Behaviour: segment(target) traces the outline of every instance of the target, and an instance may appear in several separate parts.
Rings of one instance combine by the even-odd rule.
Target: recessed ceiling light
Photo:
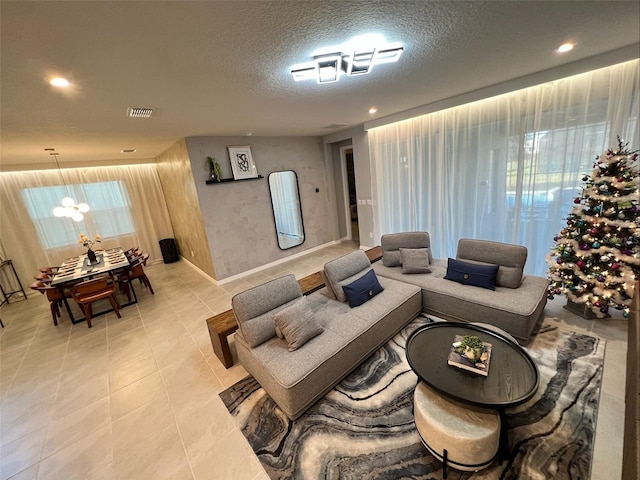
[[[121,153],[135,153],[136,151],[136,149],[123,149],[122,148]]]
[[[51,79],[49,83],[53,86],[58,87],[67,87],[70,85],[69,81],[64,78],[60,77],[55,77]]]
[[[367,111],[371,114],[375,114],[378,111],[376,107],[372,107]]]
[[[559,53],[565,53],[570,51],[574,48],[575,44],[570,42],[568,42],[559,46],[556,51]]]

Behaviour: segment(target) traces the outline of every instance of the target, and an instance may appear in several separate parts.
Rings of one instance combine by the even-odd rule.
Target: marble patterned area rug
[[[251,375],[219,394],[270,477],[278,479],[442,479],[442,463],[429,454],[421,442],[413,422],[413,394],[417,378],[407,363],[404,349],[408,336],[418,327],[431,320],[420,316],[370,357],[296,421],[289,421]],[[509,432],[510,456],[500,465],[496,462],[486,469],[478,472],[448,471],[448,479],[589,479],[590,474],[603,364],[605,342],[598,338],[544,325],[527,349],[539,367],[540,387],[535,397],[521,406],[507,410]]]

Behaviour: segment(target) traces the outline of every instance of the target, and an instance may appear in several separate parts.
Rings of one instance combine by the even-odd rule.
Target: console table
[[[234,333],[239,328],[233,312],[231,309],[207,319],[207,324],[213,348],[215,354],[226,368],[233,366],[233,360],[228,341],[228,336]],[[306,295],[316,291],[324,287],[325,283],[323,273],[319,271],[298,280],[303,294]],[[382,258],[382,250],[380,246],[377,246],[365,251],[371,263],[374,263]]]
[[[8,303],[11,297],[16,294],[21,293],[24,299],[26,299],[26,294],[24,290],[13,265],[12,260],[8,259],[1,262],[0,265],[0,275],[4,275],[4,271],[9,268],[13,276],[19,287],[19,289],[15,290],[7,291],[2,285],[1,279],[4,277],[0,276],[0,291],[3,297],[3,298],[0,302],[0,306],[6,303]]]
[[[8,259],[0,262],[0,291],[2,295],[2,300],[0,300],[0,307],[6,303],[8,303],[11,297],[16,294],[21,293],[24,299],[28,298],[27,297],[22,285],[13,265],[12,260]],[[2,279],[6,276],[5,269],[9,267],[12,274],[20,289],[7,291],[2,285]],[[4,328],[4,324],[0,318],[0,327]]]

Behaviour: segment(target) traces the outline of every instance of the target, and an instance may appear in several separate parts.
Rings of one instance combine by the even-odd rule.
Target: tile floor
[[[185,262],[150,265],[146,270],[154,288],[155,296],[136,283],[139,304],[123,308],[121,320],[112,314],[96,317],[90,330],[85,323],[71,325],[65,313],[57,328],[52,325],[47,299],[37,294],[2,307],[0,314],[6,327],[0,331],[0,480],[63,479],[125,479],[129,480],[190,479],[269,479],[217,395],[247,374],[240,364],[226,370],[213,353],[205,319],[229,308],[232,294],[289,272],[300,278],[318,270],[327,261],[357,248],[351,243],[332,246],[225,285],[215,286]],[[562,299],[549,302],[547,315],[557,317],[559,327],[592,332],[607,340],[604,375],[595,445],[593,480],[620,478],[624,403],[624,370],[626,350],[626,323],[621,317],[604,321],[586,321],[562,309]]]

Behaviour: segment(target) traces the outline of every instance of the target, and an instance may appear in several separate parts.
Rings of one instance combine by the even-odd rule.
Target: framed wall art
[[[251,148],[248,146],[229,146],[228,149],[233,175],[235,180],[251,178],[258,178],[257,170],[251,153]]]

